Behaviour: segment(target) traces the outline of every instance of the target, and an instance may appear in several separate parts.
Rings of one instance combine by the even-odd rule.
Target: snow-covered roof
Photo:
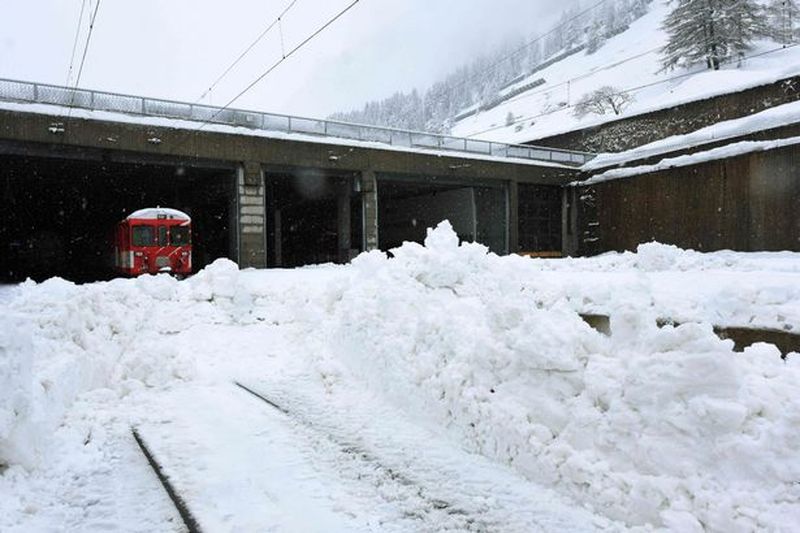
[[[725,159],[760,151],[765,151],[800,144],[800,136],[782,139],[765,141],[743,141],[701,152],[664,159],[656,164],[611,169],[593,176],[586,180],[573,182],[569,185],[576,186],[591,185],[615,179],[628,178],[656,172],[672,168],[690,166],[710,161]]]
[[[791,124],[800,123],[800,100],[778,106],[744,117],[716,123],[687,134],[677,135],[656,141],[622,152],[600,154],[581,168],[585,171],[594,171],[671,152],[699,146],[709,143],[713,143]]]
[[[186,213],[175,209],[156,207],[154,208],[144,208],[136,211],[130,214],[126,217],[126,220],[135,219],[173,219],[184,220],[190,223],[191,219]]]

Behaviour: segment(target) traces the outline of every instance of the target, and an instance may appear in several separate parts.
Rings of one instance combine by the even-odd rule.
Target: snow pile
[[[190,379],[194,374],[193,361],[170,347],[168,336],[185,330],[196,324],[230,322],[239,271],[235,264],[226,260],[219,260],[191,280],[181,284],[168,275],[151,276],[79,286],[56,277],[38,285],[32,282],[24,284],[0,323],[0,464],[20,464],[31,468],[39,465],[49,446],[52,435],[73,403],[81,394],[94,389],[109,388],[121,396],[146,387],[162,387],[174,380]]]
[[[800,358],[793,356],[784,364],[774,346],[755,345],[742,354],[732,352],[732,342],[717,339],[708,323],[658,329],[653,309],[621,306],[612,318],[613,337],[607,338],[586,326],[564,298],[547,299],[527,282],[536,275],[526,262],[497,258],[475,243],[458,246],[456,235],[445,225],[429,234],[425,247],[409,244],[393,251],[395,260],[373,253],[354,260],[353,283],[341,294],[329,336],[334,340],[331,357],[379,392],[430,423],[450,427],[469,448],[507,462],[535,480],[554,485],[609,516],[633,525],[654,524],[688,531],[706,528],[717,531],[775,529],[800,521],[800,465],[792,453],[800,444],[800,407],[794,399],[800,392]],[[643,246],[638,260],[643,270],[667,269],[675,264],[679,250],[657,245]]]
[[[643,244],[636,254],[613,254],[595,259],[547,261],[495,256],[479,244],[460,244],[451,226],[442,222],[421,245],[408,243],[393,251],[393,259],[380,252],[364,253],[347,266],[278,271],[239,271],[233,262],[221,260],[184,282],[163,275],[79,286],[57,279],[22,286],[0,317],[0,462],[43,468],[52,457],[53,431],[69,416],[72,403],[101,396],[105,405],[128,405],[128,412],[114,413],[126,432],[137,400],[187,381],[220,383],[274,374],[290,362],[298,380],[310,380],[333,396],[351,398],[353,389],[365,389],[404,409],[411,419],[448,436],[470,450],[498,460],[611,518],[632,525],[656,525],[683,531],[781,530],[800,522],[800,465],[794,453],[800,446],[800,357],[792,353],[784,362],[774,346],[758,343],[739,354],[712,333],[712,322],[748,319],[749,314],[792,328],[800,325],[800,257],[796,254],[701,254],[655,243]],[[611,315],[611,336],[590,329],[577,312],[601,308]],[[695,317],[696,323],[657,327],[666,318]],[[263,339],[279,327],[285,340],[278,347]],[[12,466],[1,479],[11,484],[21,469]],[[206,356],[197,355],[190,340],[208,347]]]

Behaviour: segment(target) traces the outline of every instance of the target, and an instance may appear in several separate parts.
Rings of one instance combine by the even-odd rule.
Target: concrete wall
[[[702,251],[729,249],[744,251],[800,250],[800,144],[687,167],[682,167],[575,188],[570,193],[571,200],[577,205],[576,230],[569,246],[583,256],[613,250],[634,250],[638,244],[654,240]]]
[[[800,100],[800,77],[793,77],[773,83],[738,92],[696,101],[653,112],[616,120],[592,127],[544,138],[532,140],[529,144],[594,152],[619,152],[674,135],[685,134],[718,122],[743,117],[779,105]]]

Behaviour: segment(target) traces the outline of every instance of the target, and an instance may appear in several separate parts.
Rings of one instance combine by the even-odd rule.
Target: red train
[[[114,265],[116,271],[129,276],[167,272],[183,277],[192,273],[191,219],[186,213],[173,209],[156,207],[143,209],[133,212],[117,225],[114,237]]]

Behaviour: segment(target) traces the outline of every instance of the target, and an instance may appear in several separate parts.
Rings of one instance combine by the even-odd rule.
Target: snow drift
[[[444,226],[429,234],[425,247],[411,244],[395,251],[391,261],[376,254],[362,256],[353,263],[355,283],[349,286],[336,310],[334,358],[347,362],[348,370],[411,411],[455,432],[469,448],[509,463],[535,480],[555,485],[605,514],[633,525],[656,524],[686,531],[707,528],[718,531],[777,529],[800,519],[799,464],[790,452],[800,446],[800,408],[796,401],[800,365],[796,356],[784,362],[773,345],[754,345],[743,353],[733,353],[731,342],[717,339],[708,323],[658,329],[653,309],[621,306],[612,317],[613,335],[609,339],[589,328],[563,299],[546,301],[546,289],[530,285],[536,274],[522,262],[493,256],[477,244],[458,244],[456,236]],[[660,265],[653,246],[641,258],[653,269]]]
[[[104,387],[118,397],[136,391],[166,387],[178,380],[209,379],[189,352],[170,349],[170,336],[204,324],[291,326],[297,333],[296,358],[305,358],[331,395],[364,386],[405,410],[410,417],[449,436],[468,449],[491,457],[605,515],[632,525],[652,525],[687,531],[781,530],[800,522],[800,464],[793,455],[800,445],[800,359],[793,353],[784,362],[774,346],[758,343],[740,354],[713,334],[711,323],[745,320],[744,309],[788,329],[800,326],[797,298],[800,257],[796,254],[701,254],[656,244],[643,245],[638,254],[614,254],[594,259],[550,261],[495,256],[478,244],[461,244],[445,222],[429,234],[424,246],[406,243],[389,257],[377,251],[360,255],[350,266],[300,269],[296,271],[240,271],[229,261],[220,261],[182,283],[164,275],[78,286],[59,280],[26,285],[7,306],[0,329],[0,461],[36,468],[46,464],[50,437],[81,393]],[[600,309],[612,315],[612,334],[608,337],[588,327],[577,312]],[[681,315],[694,323],[658,328],[657,317]],[[264,373],[269,371],[268,347],[264,347]]]

